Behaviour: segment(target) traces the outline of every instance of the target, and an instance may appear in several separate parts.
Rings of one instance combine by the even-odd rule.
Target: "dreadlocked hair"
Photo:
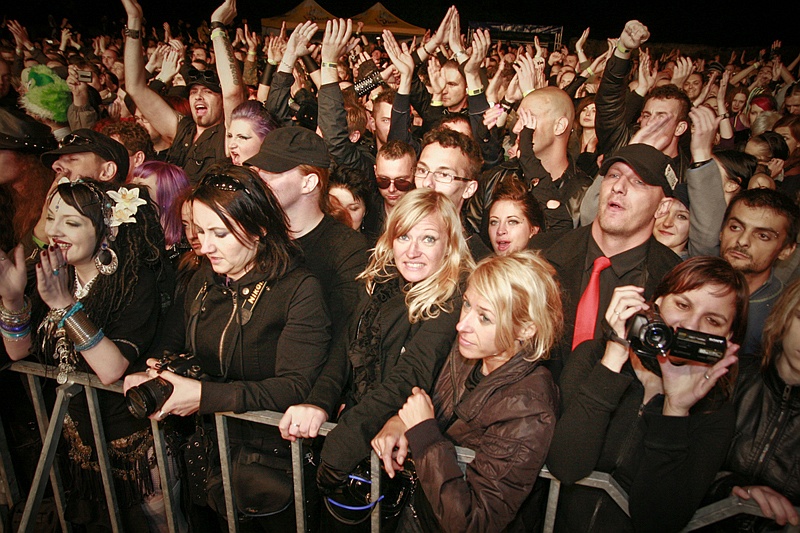
[[[134,185],[127,185],[128,190],[138,189],[140,198],[146,200],[146,204],[139,206],[135,215],[135,223],[124,223],[116,227],[116,236],[107,223],[114,202],[106,193],[114,188],[107,184],[91,180],[80,180],[75,182],[59,184],[53,194],[59,194],[64,202],[89,219],[94,227],[96,239],[94,253],[98,253],[104,241],[116,254],[118,259],[118,267],[115,273],[108,275],[97,274],[92,289],[83,301],[84,308],[96,325],[101,328],[113,322],[130,303],[139,279],[139,272],[143,266],[153,270],[159,278],[166,272],[165,240],[157,209],[149,196],[146,188]]]

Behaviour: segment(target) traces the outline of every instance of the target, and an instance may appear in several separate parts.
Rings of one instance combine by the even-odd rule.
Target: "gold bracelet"
[[[64,322],[64,329],[70,339],[76,345],[82,345],[86,344],[97,335],[99,328],[92,323],[87,314],[83,311],[79,311],[68,317]]]

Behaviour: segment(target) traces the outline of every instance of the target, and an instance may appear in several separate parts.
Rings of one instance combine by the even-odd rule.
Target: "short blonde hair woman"
[[[521,251],[483,260],[469,277],[457,329],[458,337],[429,397],[422,389],[416,388],[396,417],[392,418],[371,443],[391,475],[401,465],[410,449],[422,491],[416,491],[413,512],[407,509],[401,518],[400,531],[502,531],[509,527],[532,488],[545,459],[555,427],[558,399],[557,389],[550,373],[542,364],[559,335],[563,323],[561,299],[553,268],[534,251]],[[461,474],[453,444],[470,448],[475,452],[475,459],[468,465],[465,477]]]

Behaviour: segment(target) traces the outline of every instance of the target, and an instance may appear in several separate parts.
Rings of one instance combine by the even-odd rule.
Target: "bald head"
[[[569,121],[569,126],[571,127],[574,117],[575,108],[571,98],[565,91],[556,87],[548,86],[534,91],[523,99],[520,106],[525,109],[533,111],[537,118],[547,116],[554,120],[564,117]]]

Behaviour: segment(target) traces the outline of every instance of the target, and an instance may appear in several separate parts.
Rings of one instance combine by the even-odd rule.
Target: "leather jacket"
[[[527,362],[520,353],[480,381],[468,394],[465,385],[478,361],[465,359],[459,353],[456,344],[440,374],[432,395],[437,421],[429,420],[411,428],[407,435],[420,484],[442,531],[496,532],[514,530],[510,525],[532,488],[545,459],[555,426],[558,401],[558,390],[548,370],[539,362]],[[465,478],[457,462],[453,444],[470,448],[476,452],[475,460],[468,465]],[[439,430],[446,427],[446,434]]]
[[[728,496],[734,486],[757,485],[767,485],[782,494],[796,506],[800,505],[800,453],[800,387],[788,385],[779,376],[773,360],[772,364],[762,372],[754,370],[741,375],[734,398],[737,416],[735,436],[728,453],[723,471],[719,475],[710,492],[710,499],[717,500]],[[755,520],[755,517],[747,517],[742,520]]]

